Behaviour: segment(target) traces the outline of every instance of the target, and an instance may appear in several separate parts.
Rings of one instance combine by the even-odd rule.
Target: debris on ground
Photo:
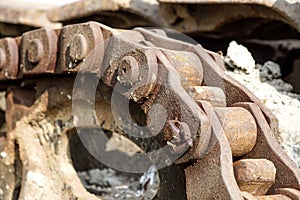
[[[85,171],[79,172],[78,171],[78,175],[85,188],[90,192],[98,196],[107,200],[126,200],[130,199],[143,200],[149,200],[153,198],[157,192],[158,182],[159,181],[157,173],[155,171],[147,172],[139,177],[138,174],[132,175],[124,173],[120,173],[111,168],[107,168],[101,169],[96,168]]]
[[[237,44],[237,42],[233,41],[229,44],[229,47],[227,51],[227,55],[225,57],[225,61],[228,65],[229,67],[233,69],[237,69],[243,71],[248,74],[252,72],[255,67],[255,62],[251,54],[248,50],[248,49],[241,45]]]
[[[248,66],[253,65],[253,61],[249,57],[249,53],[245,50],[246,48],[236,44],[236,42],[232,42],[229,46],[227,55],[224,60],[228,68],[226,73],[238,81],[252,92],[264,103],[267,108],[269,108],[278,119],[279,125],[280,142],[282,146],[297,165],[300,167],[300,127],[299,123],[300,113],[300,95],[293,93],[292,94],[293,86],[283,81],[282,79],[279,65],[271,61],[266,62],[263,65],[257,64],[252,69],[251,74]],[[244,58],[247,57],[244,62],[237,62],[237,58]],[[237,54],[230,53],[230,52],[240,52]],[[248,60],[251,64],[246,64]],[[230,64],[235,62],[235,65]]]

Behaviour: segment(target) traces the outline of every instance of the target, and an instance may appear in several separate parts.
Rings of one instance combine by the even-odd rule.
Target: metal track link
[[[13,107],[17,105],[12,99],[18,99],[18,93],[8,85],[17,81],[36,80],[41,77],[70,76],[70,74],[93,74],[100,79],[105,87],[115,90],[128,100],[137,104],[140,110],[147,118],[146,123],[160,146],[166,146],[165,150],[169,156],[181,155],[169,166],[159,170],[160,180],[160,188],[155,199],[299,199],[300,181],[300,171],[282,150],[275,137],[277,126],[276,118],[269,112],[257,98],[244,87],[229,77],[225,75],[223,63],[219,55],[204,49],[199,45],[194,45],[170,38],[165,31],[136,28],[132,30],[117,30],[95,22],[69,25],[59,29],[44,28],[24,33],[21,37],[0,39],[0,80],[9,87],[3,89],[9,89],[7,117],[12,131],[15,124],[18,111]],[[165,124],[161,125],[161,113],[150,110],[155,104],[165,107],[167,115]],[[78,100],[86,100],[89,90],[72,97]],[[126,126],[126,121],[121,118],[119,124]],[[119,108],[120,116],[127,111]],[[27,102],[18,101],[19,105]],[[21,83],[17,88],[23,88]],[[139,121],[139,117],[132,114]]]

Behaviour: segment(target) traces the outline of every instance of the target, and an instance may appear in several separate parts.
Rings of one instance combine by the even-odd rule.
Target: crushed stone
[[[159,181],[158,174],[154,171],[145,172],[142,176],[132,175],[124,173],[120,173],[110,168],[98,169],[100,168],[95,168],[85,171],[77,172],[78,175],[85,188],[90,192],[96,195],[101,198],[108,200],[129,200],[133,199],[138,200],[148,200],[153,199],[157,192]]]
[[[237,42],[233,41],[229,44],[229,47],[227,51],[227,55],[225,57],[225,62],[227,62],[228,66],[232,68],[232,69],[236,69],[244,71],[246,73],[251,73],[255,67],[255,61],[252,56],[248,49],[241,45],[237,44]]]

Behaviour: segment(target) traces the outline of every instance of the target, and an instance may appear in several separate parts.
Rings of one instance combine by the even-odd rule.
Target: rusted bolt
[[[139,64],[137,60],[132,56],[124,56],[126,57],[122,58],[120,65],[118,69],[118,78],[120,82],[134,82],[138,81],[139,73]]]
[[[253,195],[265,195],[269,189],[275,182],[276,169],[273,163],[270,161],[266,159],[243,159],[238,161],[233,164],[234,168],[234,172],[236,180],[241,191],[245,191],[248,192]]]
[[[203,70],[201,61],[199,59],[194,53],[186,51],[164,51],[164,53],[170,62],[172,66],[173,67],[179,72],[181,79],[181,84],[183,88],[187,91],[189,91],[192,85],[193,86],[198,86],[202,85],[203,79]]]
[[[50,73],[54,72],[56,67],[57,45],[57,34],[54,29],[46,28],[42,28],[44,29],[39,29],[27,32],[23,34],[20,43],[20,66],[22,66],[19,75],[22,76],[26,74]]]
[[[218,117],[220,121],[228,140],[229,141],[233,156],[241,156],[245,155],[250,152],[253,148],[256,142],[257,136],[257,128],[255,120],[249,111],[243,108],[237,107],[230,107],[224,108],[220,107],[216,107],[215,110]]]
[[[6,63],[6,54],[4,49],[2,48],[0,48],[0,67],[3,67]]]
[[[193,142],[191,134],[189,127],[185,122],[181,122],[177,120],[168,120],[168,122],[167,123],[171,130],[172,137],[170,141],[167,141],[167,143],[172,149],[174,153],[182,153],[182,151],[187,150],[188,147],[192,147],[193,146]]]
[[[75,34],[72,39],[70,45],[70,52],[69,54],[73,61],[80,61],[84,59],[86,57],[88,48],[88,44],[86,39],[84,35],[80,34]]]
[[[110,86],[115,87],[116,83],[120,83],[123,85],[129,86],[129,90],[124,95],[136,102],[143,98],[147,98],[155,88],[158,76],[158,66],[157,59],[156,55],[157,51],[146,49],[141,49],[137,48],[129,51],[117,58],[113,58],[110,62],[109,66],[103,73],[103,81],[106,85]],[[109,49],[105,54],[110,56],[114,54],[114,52],[119,51],[124,51],[117,49]],[[114,75],[117,74],[117,76]]]
[[[94,72],[98,73],[103,68],[101,68],[105,50],[105,40],[102,31],[104,31],[99,23],[95,22],[87,22],[89,23],[84,23],[65,26],[60,31],[59,46],[58,61],[56,71],[57,73],[64,72],[73,72],[78,70],[83,71]],[[86,62],[81,62],[84,60]]]
[[[43,45],[39,39],[35,38],[35,39],[30,40],[27,51],[27,57],[28,61],[34,64],[39,63],[42,58],[44,54]]]
[[[223,90],[222,89],[217,87],[201,86],[193,86],[191,92],[192,94],[194,99],[197,101],[198,100],[202,100],[207,101],[214,107],[226,107],[226,97]]]

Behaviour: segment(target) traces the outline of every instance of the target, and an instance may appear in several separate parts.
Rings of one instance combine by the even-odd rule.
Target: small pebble
[[[6,158],[8,154],[4,151],[3,150],[0,154],[1,159],[2,158]]]

